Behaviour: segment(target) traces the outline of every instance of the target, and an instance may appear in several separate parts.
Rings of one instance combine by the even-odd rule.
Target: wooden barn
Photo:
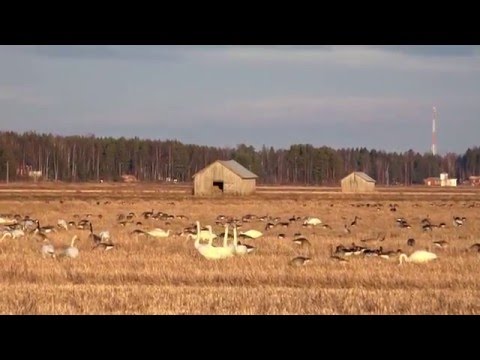
[[[248,195],[255,192],[257,175],[251,172],[236,161],[232,160],[225,161],[221,160],[218,160],[196,173],[193,177],[194,181],[193,190],[193,195],[211,195],[220,194],[243,195]]]
[[[341,184],[342,192],[346,193],[359,192],[371,192],[375,190],[375,185],[376,181],[369,176],[363,172],[353,172],[348,175],[341,180]]]

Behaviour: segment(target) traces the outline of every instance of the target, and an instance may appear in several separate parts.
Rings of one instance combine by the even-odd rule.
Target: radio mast
[[[431,150],[433,155],[436,155],[437,153],[436,134],[436,125],[437,115],[437,111],[435,106],[433,106],[433,110],[432,129],[432,143]]]

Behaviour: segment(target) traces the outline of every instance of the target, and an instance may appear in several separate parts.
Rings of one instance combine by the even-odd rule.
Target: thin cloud
[[[428,57],[474,57],[479,55],[480,47],[471,45],[386,45],[382,46],[376,46],[376,48],[387,51],[399,52],[402,53],[412,55]]]
[[[53,104],[53,99],[47,96],[37,94],[34,90],[29,87],[21,86],[14,86],[0,85],[0,101],[5,102],[14,103],[23,105],[27,105],[43,107]]]
[[[443,50],[404,49],[397,47],[358,46],[336,46],[328,47],[328,51],[314,51],[314,48],[301,46],[297,47],[291,46],[274,48],[261,46],[254,47],[250,46],[232,46],[224,48],[219,48],[214,52],[203,51],[201,54],[206,62],[215,62],[219,64],[226,62],[242,64],[253,66],[270,66],[277,64],[305,65],[322,67],[327,66],[360,69],[381,69],[401,71],[443,72],[462,73],[476,71],[480,71],[480,56],[477,49],[472,47],[471,56],[433,56],[434,54],[455,52]],[[430,52],[432,56],[418,56],[421,51]]]
[[[357,123],[369,123],[403,121],[417,117],[425,109],[425,104],[421,101],[412,101],[411,99],[390,97],[356,97],[352,96],[342,97],[328,97],[286,97],[266,98],[258,100],[246,100],[225,102],[216,106],[210,106],[196,109],[196,114],[203,119],[210,119],[206,121],[229,123],[244,127],[267,127],[294,123],[301,127],[306,124]]]
[[[50,58],[82,60],[88,59],[95,60],[132,60],[155,61],[178,61],[184,58],[184,57],[190,49],[186,46],[164,46],[124,45],[36,45],[32,46],[11,46],[10,49]]]

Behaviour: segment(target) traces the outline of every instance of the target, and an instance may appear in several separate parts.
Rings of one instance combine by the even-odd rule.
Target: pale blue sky
[[[448,151],[463,152],[470,146],[480,145],[480,47],[473,46],[184,46],[0,46],[0,130],[50,132],[63,135],[92,133],[98,136],[119,136],[158,139],[177,139],[183,142],[216,146],[234,146],[242,142],[259,148],[263,145],[286,148],[295,143],[309,143],[315,146],[361,147],[398,151],[413,149],[422,153],[430,150],[432,105],[438,108],[438,149],[442,154]]]

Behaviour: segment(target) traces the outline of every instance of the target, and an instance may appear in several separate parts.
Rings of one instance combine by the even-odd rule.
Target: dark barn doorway
[[[213,182],[214,192],[219,192],[223,193],[224,189],[224,182],[222,181],[215,181]]]

